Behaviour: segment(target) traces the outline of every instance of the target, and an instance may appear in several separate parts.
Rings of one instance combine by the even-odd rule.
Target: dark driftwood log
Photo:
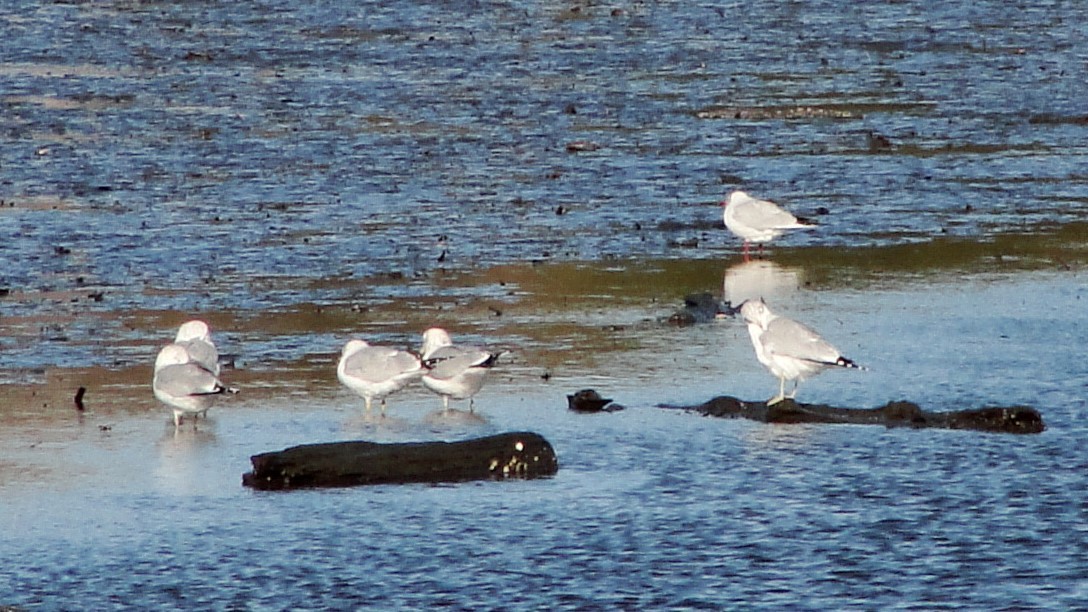
[[[686,295],[684,299],[684,306],[667,319],[668,324],[683,327],[709,322],[722,317],[735,316],[737,311],[733,308],[729,302],[720,300],[711,294],[706,292]]]
[[[583,413],[614,412],[624,410],[624,406],[613,403],[613,399],[603,398],[598,392],[592,389],[583,389],[572,395],[567,395],[568,403],[568,407],[571,411]]]
[[[456,442],[379,443],[364,441],[351,441],[303,445],[250,457],[254,470],[243,475],[243,484],[252,488],[268,490],[420,482],[452,482],[483,479],[528,478],[552,475],[558,470],[557,458],[551,445],[537,433],[515,432]]]
[[[768,407],[764,401],[746,402],[733,397],[721,396],[700,405],[692,406],[660,405],[661,408],[680,409],[697,412],[706,416],[733,418],[745,418],[768,423],[826,423],[876,425],[892,427],[967,429],[991,432],[1023,434],[1041,433],[1045,428],[1041,414],[1033,408],[1024,406],[992,407],[946,412],[929,412],[910,402],[891,402],[882,407],[870,409],[842,408],[816,404],[800,404],[788,399]]]

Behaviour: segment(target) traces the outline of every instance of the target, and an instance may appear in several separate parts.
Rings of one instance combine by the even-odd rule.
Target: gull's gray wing
[[[840,365],[841,353],[833,346],[824,340],[812,329],[796,321],[783,317],[778,317],[771,321],[766,330],[759,336],[765,350],[770,354],[789,357],[822,364],[833,365]]]
[[[344,367],[345,374],[370,382],[382,382],[421,368],[419,360],[416,356],[410,353],[389,347],[373,346],[367,346],[350,355],[345,362]]]
[[[216,348],[213,343],[198,339],[194,339],[177,343],[185,348],[190,357],[190,359],[215,375],[219,374],[220,368],[218,361],[219,356]]]
[[[452,345],[441,347],[434,351],[424,363],[429,369],[428,376],[435,379],[449,379],[460,375],[470,368],[477,367],[491,367],[499,355],[472,347],[461,347]]]
[[[196,363],[188,363],[177,365],[170,365],[160,369],[154,376],[154,386],[166,394],[176,397],[180,397],[192,395],[204,395],[222,393],[225,389],[216,376]]]
[[[744,225],[758,229],[770,229],[800,227],[800,225],[796,217],[772,202],[749,197],[750,198],[737,204],[733,214],[735,220]]]

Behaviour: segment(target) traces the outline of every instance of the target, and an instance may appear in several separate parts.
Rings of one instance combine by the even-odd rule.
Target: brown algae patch
[[[62,64],[3,62],[0,65],[0,76],[29,76],[43,78],[121,78],[135,75],[126,70],[91,64]]]
[[[7,210],[29,210],[33,211],[52,210],[72,210],[80,208],[80,203],[76,200],[55,195],[36,195],[34,196],[17,196],[0,199],[0,211]]]
[[[833,103],[762,106],[714,106],[694,111],[696,118],[704,119],[767,120],[792,119],[861,119],[867,114],[878,113],[908,113],[923,114],[932,110],[932,105],[925,103],[901,103],[854,102],[850,103]]]

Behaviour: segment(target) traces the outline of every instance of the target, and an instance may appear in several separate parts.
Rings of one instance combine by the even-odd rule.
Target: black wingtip
[[[858,364],[852,360],[842,356],[840,356],[834,364],[846,368],[850,368],[864,370],[869,369],[864,366]]]

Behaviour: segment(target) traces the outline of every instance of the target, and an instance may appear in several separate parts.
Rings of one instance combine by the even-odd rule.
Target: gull
[[[382,346],[373,346],[362,340],[352,339],[347,342],[343,348],[337,367],[337,376],[341,383],[364,398],[367,412],[371,410],[372,399],[380,400],[383,415],[386,407],[386,397],[400,390],[425,373],[418,356],[410,352]]]
[[[740,312],[746,323],[758,360],[780,379],[779,394],[767,401],[768,407],[787,398],[794,399],[799,382],[828,368],[835,367],[866,369],[842,355],[840,351],[826,341],[812,329],[794,320],[775,315],[762,298],[757,301],[749,300],[741,305]],[[786,379],[794,381],[793,389],[788,396],[785,392]]]
[[[199,364],[216,376],[220,375],[219,355],[216,347],[211,339],[209,326],[202,320],[192,320],[181,325],[176,335],[174,343],[185,348],[194,362]]]
[[[743,191],[731,192],[729,199],[720,203],[724,208],[723,217],[726,227],[733,233],[744,240],[744,255],[746,259],[749,255],[749,242],[758,242],[762,253],[763,244],[775,238],[790,229],[809,229],[815,227],[814,222],[796,217],[773,202],[753,198]]]
[[[489,370],[494,365],[501,353],[493,353],[479,348],[454,345],[448,333],[442,328],[431,328],[424,332],[421,352],[424,366],[428,369],[422,379],[423,384],[432,391],[442,396],[445,411],[449,411],[449,402],[451,398],[457,400],[470,399],[470,412],[474,404],[472,398],[481,388]]]
[[[190,414],[206,414],[207,410],[222,393],[237,393],[238,390],[224,386],[215,374],[193,360],[185,346],[173,343],[162,348],[156,359],[152,386],[155,397],[172,408],[175,427],[180,426],[183,415]]]

